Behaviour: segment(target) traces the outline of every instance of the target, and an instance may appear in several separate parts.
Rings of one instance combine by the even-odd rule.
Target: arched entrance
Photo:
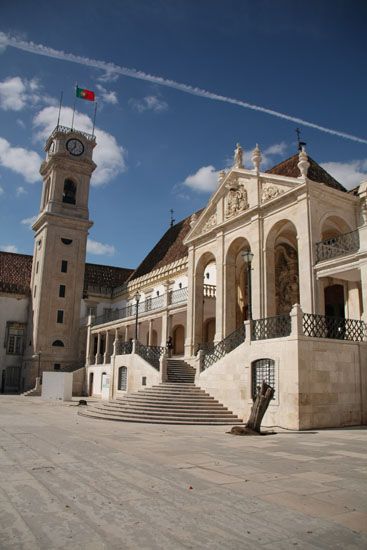
[[[88,393],[88,395],[90,398],[93,394],[93,388],[94,378],[94,374],[92,371],[89,375]]]
[[[204,342],[206,343],[210,343],[214,341],[215,335],[216,326],[215,325],[215,318],[210,318],[205,322],[204,331]]]
[[[248,304],[247,281],[247,272],[243,257],[244,252],[250,250],[250,246],[248,242],[245,238],[240,237],[234,240],[229,247],[226,255],[225,272],[225,336],[226,336],[241,326],[244,320],[248,319]]]
[[[173,330],[173,351],[174,355],[183,355],[184,353],[184,341],[185,335],[184,326],[182,325],[177,325]]]
[[[194,288],[194,309],[195,313],[194,320],[194,346],[203,343],[205,323],[206,319],[215,317],[216,311],[216,260],[214,256],[211,252],[206,252],[201,256],[196,265],[195,271]]]

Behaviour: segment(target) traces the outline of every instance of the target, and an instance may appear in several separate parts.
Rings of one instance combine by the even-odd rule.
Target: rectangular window
[[[60,285],[59,288],[59,297],[63,297],[64,299],[65,295],[65,291],[66,289],[65,285]]]
[[[63,323],[64,317],[64,311],[62,310],[58,310],[57,313],[57,323]]]
[[[66,260],[62,260],[61,265],[61,272],[66,273],[67,273],[68,263]]]
[[[38,273],[39,267],[39,261],[37,261],[36,266],[36,275]]]
[[[36,293],[37,287],[35,284],[34,291],[34,295],[32,296],[36,297]]]
[[[25,328],[25,324],[15,323],[7,323],[7,337],[6,344],[7,354],[21,355],[23,352],[23,345]]]
[[[54,364],[54,369],[55,371],[59,371],[61,367],[61,365],[59,364]]]

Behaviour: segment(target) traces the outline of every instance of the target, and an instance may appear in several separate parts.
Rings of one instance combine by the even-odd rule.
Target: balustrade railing
[[[363,341],[366,334],[366,326],[364,322],[360,320],[339,318],[315,314],[303,313],[302,321],[303,333],[306,336],[318,338],[326,338],[353,341]]]
[[[244,324],[241,327],[237,329],[221,341],[217,343],[214,347],[212,351],[204,352],[203,369],[204,370],[209,367],[216,362],[232,351],[244,342],[246,334]]]
[[[216,296],[216,286],[214,285],[204,284],[203,287],[203,293],[204,297],[215,298]]]
[[[291,319],[289,315],[281,315],[277,316],[254,320],[252,322],[252,334],[251,336],[252,340],[261,340],[277,338],[289,336],[291,332]]]
[[[185,288],[178,289],[174,291],[170,291],[169,298],[169,302],[171,305],[174,304],[187,301],[188,294],[188,290],[186,286]]]
[[[148,346],[144,345],[139,342],[136,342],[135,349],[136,353],[145,360],[152,365],[155,369],[159,370],[160,366],[160,359],[162,355],[166,352],[166,348],[159,346]]]
[[[126,341],[117,340],[115,347],[115,351],[116,355],[120,355],[131,354],[132,352],[132,340]]]
[[[59,132],[64,133],[69,133],[74,131],[82,135],[87,139],[90,141],[95,141],[96,137],[94,135],[78,130],[68,127],[60,125],[57,125],[53,131],[52,136]]]
[[[330,259],[355,252],[359,249],[359,231],[357,230],[351,232],[333,237],[316,243],[316,262]]]

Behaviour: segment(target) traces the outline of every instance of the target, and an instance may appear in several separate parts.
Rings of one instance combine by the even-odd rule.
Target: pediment
[[[281,182],[266,178],[267,179],[261,179],[259,191],[259,196],[260,204],[263,204],[274,199],[295,188],[295,184],[293,183],[286,183],[282,180]],[[300,182],[297,182],[296,186],[298,186]]]

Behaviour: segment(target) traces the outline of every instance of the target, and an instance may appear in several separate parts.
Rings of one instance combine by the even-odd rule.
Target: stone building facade
[[[275,397],[267,412],[266,423],[295,429],[362,424],[367,422],[367,347],[365,325],[367,310],[367,182],[349,192],[301,149],[297,154],[265,172],[261,171],[261,152],[257,145],[252,154],[252,166],[243,166],[243,150],[237,144],[232,168],[220,174],[217,188],[203,209],[170,228],[135,270],[86,265],[84,270],[86,237],[90,224],[87,206],[89,179],[94,167],[92,159],[93,141],[90,136],[67,129],[56,129],[46,145],[46,160],[40,169],[45,181],[40,213],[34,226],[36,234],[30,296],[26,292],[20,297],[28,306],[27,339],[22,362],[22,379],[28,388],[42,370],[81,368],[85,376],[84,390],[88,394],[110,399],[166,381],[167,342],[171,337],[174,356],[181,357],[196,369],[195,382],[242,418],[248,415],[257,386],[264,378],[275,387]],[[71,262],[70,282],[63,284],[62,260]],[[83,151],[76,155],[66,147],[70,141],[82,143]],[[14,322],[8,315],[5,322],[24,323],[24,317],[13,314]],[[65,327],[58,326],[59,311],[64,311]],[[0,298],[14,300],[6,288]],[[97,271],[99,275],[97,285],[90,274]],[[37,249],[39,240],[45,243],[41,253]],[[71,248],[64,244],[61,239],[72,240]],[[60,296],[61,284],[65,287],[66,296]],[[65,346],[54,345],[59,339]]]

